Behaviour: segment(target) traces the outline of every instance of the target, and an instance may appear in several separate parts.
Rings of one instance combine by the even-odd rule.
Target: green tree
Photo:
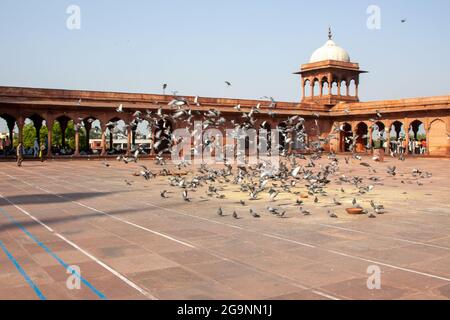
[[[33,148],[36,135],[36,130],[33,123],[29,123],[24,125],[23,132],[23,143],[25,148]],[[67,126],[66,131],[66,145],[73,150],[75,149],[75,129],[73,121],[70,121]],[[52,129],[52,142],[53,146],[57,145],[62,146],[62,133],[60,124],[57,122],[55,122]],[[48,135],[48,129],[46,126],[42,126],[40,133],[40,143],[44,145],[47,141]],[[79,131],[80,146],[80,150],[86,149],[86,133],[83,129]],[[18,143],[18,134],[14,134],[14,146],[17,147]]]
[[[373,145],[374,149],[380,149],[382,146],[382,141],[379,139],[375,140],[373,140]]]
[[[36,130],[33,123],[27,123],[29,124],[25,124],[23,130],[23,146],[26,148],[33,148],[36,135]],[[16,146],[18,145],[18,141],[15,145]]]
[[[419,141],[426,140],[426,134],[419,134],[418,133],[417,138]]]
[[[52,144],[55,145],[60,145],[61,143],[61,130],[60,126],[58,122],[55,122],[52,129]],[[48,128],[45,126],[43,126],[41,130],[41,136],[40,141],[41,143],[45,143],[47,142],[48,134]]]

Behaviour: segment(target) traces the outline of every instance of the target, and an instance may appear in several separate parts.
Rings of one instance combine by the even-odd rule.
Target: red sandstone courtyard
[[[375,299],[450,299],[450,192],[448,159],[410,158],[400,164],[399,160],[388,158],[385,163],[375,163],[367,158],[380,177],[370,194],[356,197],[363,207],[370,207],[369,200],[384,204],[387,212],[370,220],[366,215],[350,216],[343,209],[351,205],[354,190],[346,185],[343,194],[337,178],[342,175],[369,177],[368,171],[353,159],[347,166],[340,155],[340,167],[319,203],[313,205],[313,198],[304,198],[304,207],[313,214],[304,217],[293,204],[292,195],[281,194],[273,204],[265,198],[240,206],[239,185],[223,184],[225,199],[208,198],[203,187],[190,194],[191,203],[184,202],[177,189],[169,186],[168,177],[159,176],[150,182],[132,175],[142,163],[155,173],[161,170],[151,160],[129,165],[113,161],[108,169],[99,161],[48,161],[44,163],[26,161],[20,169],[13,163],[2,163],[0,167],[0,240],[11,256],[0,253],[0,299],[38,299],[43,296],[47,299]],[[367,284],[369,266],[378,266],[381,271],[381,289],[369,290]],[[68,289],[68,266],[78,266],[83,281],[79,289]],[[332,220],[326,213],[334,196],[344,204],[332,210],[340,217]],[[287,217],[278,218],[265,211],[268,205],[284,208]],[[433,174],[431,178],[417,179],[410,174],[414,168]],[[398,165],[398,173],[394,178],[386,173],[386,167]],[[253,219],[248,212],[250,207],[261,214],[261,219]],[[11,257],[32,282],[32,286],[14,264]],[[169,190],[167,200],[159,196],[162,189]],[[226,216],[220,217],[215,213],[220,205]],[[234,209],[242,219],[232,219],[231,214]],[[296,190],[305,191],[304,186],[299,184]]]

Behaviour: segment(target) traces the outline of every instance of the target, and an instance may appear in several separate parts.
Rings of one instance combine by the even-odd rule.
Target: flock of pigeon
[[[313,204],[326,203],[327,207],[334,208],[343,207],[343,199],[352,199],[352,208],[358,208],[370,218],[375,218],[379,215],[385,213],[385,207],[370,200],[370,208],[363,208],[357,199],[370,193],[385,178],[397,176],[396,166],[388,167],[385,177],[377,177],[377,170],[356,153],[356,144],[359,137],[355,134],[346,138],[350,144],[351,156],[344,157],[345,164],[350,167],[356,163],[368,169],[369,177],[339,175],[339,169],[343,162],[333,153],[325,152],[323,145],[344,131],[344,127],[333,127],[333,133],[325,138],[320,137],[319,114],[313,114],[318,139],[307,144],[304,154],[291,153],[289,146],[297,142],[304,143],[306,135],[304,127],[305,119],[297,115],[285,118],[286,127],[279,133],[284,135],[285,145],[272,146],[280,149],[280,163],[276,170],[268,163],[263,161],[252,165],[248,163],[234,166],[230,163],[209,166],[204,163],[194,169],[186,161],[175,165],[180,170],[171,172],[167,164],[165,155],[170,154],[176,144],[180,142],[172,134],[168,123],[184,123],[189,131],[194,118],[203,120],[203,129],[221,127],[228,122],[219,110],[211,109],[200,111],[191,109],[192,105],[197,107],[201,106],[201,98],[197,97],[192,101],[174,94],[174,98],[167,105],[143,112],[137,111],[133,113],[133,121],[126,126],[136,126],[146,120],[150,128],[157,128],[152,146],[155,151],[155,163],[162,169],[158,172],[153,172],[143,165],[139,166],[140,170],[132,175],[143,177],[146,181],[161,176],[166,176],[170,187],[178,189],[184,202],[191,203],[194,199],[190,197],[190,193],[204,190],[205,194],[195,199],[199,201],[208,201],[227,198],[227,187],[234,186],[239,192],[238,206],[247,207],[250,217],[260,218],[261,214],[257,213],[254,208],[249,208],[248,203],[260,200],[265,200],[272,204],[276,202],[280,194],[288,195],[292,202],[289,206],[298,207],[298,213],[307,217],[313,213],[306,209],[304,201],[308,198],[313,199]],[[272,117],[276,117],[276,102],[273,98],[266,97],[269,103],[263,108],[260,103],[251,108],[244,108],[239,105],[234,107],[234,112],[241,112],[241,117],[230,121],[238,136],[245,129],[256,129],[256,115],[263,112]],[[129,157],[121,155],[116,159],[125,163],[137,163],[140,155],[145,154],[143,146],[136,146]],[[339,199],[333,198],[330,202],[327,188],[333,180],[340,188],[341,195]],[[266,207],[268,213],[280,218],[286,218],[286,209],[273,205]],[[432,177],[431,173],[414,169],[411,176],[421,186],[420,179],[428,179]],[[211,142],[203,138],[191,151],[195,152],[199,148],[209,148]],[[167,200],[175,191],[161,190],[160,197]],[[373,126],[383,115],[376,110],[375,118],[371,120]],[[220,206],[215,214],[220,217],[226,216]],[[327,213],[330,218],[339,218],[330,208]],[[120,113],[126,112],[122,104],[115,110]],[[240,219],[235,209],[231,216],[235,219]],[[108,127],[115,128],[117,123],[109,123]],[[133,184],[130,180],[124,180],[129,187]],[[191,170],[184,174],[180,173],[182,169]],[[344,189],[346,185],[351,187],[351,192]],[[104,166],[110,167],[109,163],[105,161]],[[226,82],[226,86],[231,86],[231,82]],[[193,131],[192,138],[197,133]],[[264,121],[260,126],[265,127]]]

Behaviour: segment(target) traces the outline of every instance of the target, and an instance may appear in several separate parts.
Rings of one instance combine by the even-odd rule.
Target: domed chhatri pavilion
[[[312,101],[331,106],[343,101],[350,102],[355,102],[359,101],[358,96],[359,74],[366,72],[360,70],[358,64],[351,62],[349,54],[342,48],[336,45],[332,38],[332,33],[330,28],[327,42],[324,46],[316,50],[312,55],[308,64],[304,64],[299,73],[302,77],[302,90],[303,102]],[[351,85],[355,85],[355,91],[354,95],[350,95],[350,89]],[[315,96],[314,89],[318,83],[319,96]],[[310,94],[305,91],[305,87],[309,84]]]
[[[313,53],[308,63],[302,65],[300,71],[296,72],[301,78],[302,101],[295,103],[278,101],[275,105],[270,101],[217,98],[198,98],[199,104],[194,103],[195,97],[184,97],[190,102],[193,110],[218,109],[227,120],[235,119],[238,113],[248,111],[257,104],[261,104],[261,113],[257,114],[257,129],[263,122],[266,130],[284,126],[287,116],[300,115],[305,119],[305,128],[309,142],[319,138],[331,138],[325,149],[336,152],[349,152],[348,137],[356,133],[359,137],[356,146],[356,152],[369,153],[373,142],[374,130],[382,133],[390,146],[391,142],[406,141],[407,146],[411,140],[419,141],[426,146],[425,151],[420,153],[421,156],[450,156],[450,96],[421,97],[409,99],[360,102],[358,92],[361,74],[367,72],[360,69],[359,64],[351,61],[349,54],[335,43],[330,29],[327,42]],[[100,123],[100,140],[98,154],[106,156],[113,145],[113,136],[108,129],[108,122],[121,120],[131,122],[133,112],[137,110],[156,109],[162,106],[169,109],[167,105],[174,97],[166,95],[29,88],[7,87],[0,87],[0,117],[7,122],[11,137],[14,129],[18,130],[18,139],[23,140],[23,130],[26,120],[32,120],[38,137],[43,126],[52,127],[58,122],[63,132],[62,145],[66,143],[64,134],[69,122],[76,124],[82,120],[85,124],[85,136],[88,137],[93,121]],[[75,147],[72,156],[92,154],[92,146],[88,143],[84,143],[84,150],[80,150],[80,132],[75,130]],[[129,127],[127,133],[126,153],[130,153],[136,137],[136,127]],[[52,130],[48,130],[48,146],[54,146]],[[302,152],[303,146],[294,145],[289,148],[294,152]],[[122,103],[126,112],[118,114],[116,109]],[[185,126],[185,123],[171,123],[169,127]],[[54,156],[52,148],[48,148],[48,156]],[[335,133],[335,127],[343,128],[341,132]],[[237,111],[234,107],[241,104],[241,111]],[[319,114],[319,130],[315,123]],[[222,129],[232,125],[229,120]],[[274,111],[276,115],[269,116],[269,111]],[[152,128],[153,137],[158,128]],[[382,118],[376,116],[381,113]]]

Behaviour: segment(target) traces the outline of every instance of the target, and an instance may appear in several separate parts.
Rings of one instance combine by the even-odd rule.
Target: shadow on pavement
[[[59,217],[47,218],[38,219],[43,223],[50,226],[55,224],[81,220],[91,218],[104,217],[108,218],[105,214],[96,212],[94,213],[83,214],[77,215],[67,215]],[[15,223],[11,221],[0,211],[0,221],[2,221],[0,225],[0,232],[13,229],[17,229],[19,228]],[[145,211],[152,211],[153,208],[145,208],[129,209],[125,209],[110,211],[106,213],[113,215],[117,215],[142,212]],[[31,220],[23,222],[18,220],[17,216],[12,216],[11,213],[2,208],[6,212],[14,218],[21,225],[26,228],[37,226],[41,226],[37,221]]]
[[[4,196],[13,203],[17,205],[38,204],[43,204],[64,203],[72,201],[87,199],[110,195],[117,192],[89,192],[83,193],[80,192],[76,193],[64,193],[60,194],[61,198],[53,194],[28,194],[24,195]],[[9,205],[8,201],[0,198],[0,206]]]

